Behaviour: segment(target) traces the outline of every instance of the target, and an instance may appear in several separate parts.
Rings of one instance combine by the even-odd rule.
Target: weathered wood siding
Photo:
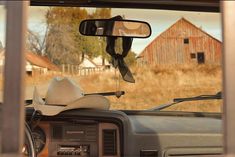
[[[221,42],[211,36],[185,19],[183,17],[173,25],[171,27],[161,34],[146,47],[140,55],[141,57],[140,59],[142,63],[151,64],[196,64],[198,64],[197,53],[204,52],[205,60],[205,64],[220,64],[221,58],[221,46],[222,46]],[[185,44],[183,40],[187,38],[189,39],[189,43]],[[191,58],[191,53],[195,54],[197,58]]]

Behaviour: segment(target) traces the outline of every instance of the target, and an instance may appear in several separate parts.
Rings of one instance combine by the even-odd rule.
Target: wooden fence
[[[26,74],[29,76],[49,75],[71,75],[86,76],[95,74],[99,73],[112,71],[114,69],[111,67],[104,67],[106,66],[98,67],[81,67],[74,65],[61,65],[60,70],[58,71],[53,71],[49,70],[43,71],[45,70],[38,68],[39,69],[34,69],[33,67],[32,71],[26,71]],[[3,72],[3,68],[4,67],[0,66],[0,74],[4,73]]]
[[[101,66],[103,67],[82,67],[75,65],[64,65],[64,63],[61,67],[61,70],[62,74],[74,75],[85,76],[99,73],[107,71],[111,71],[111,68],[107,66],[108,67]]]

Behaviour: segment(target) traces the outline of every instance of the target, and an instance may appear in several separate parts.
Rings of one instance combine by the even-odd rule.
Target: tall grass
[[[156,106],[160,104],[165,104],[171,102],[173,98],[186,97],[208,94],[215,94],[219,91],[221,91],[222,78],[221,77],[221,67],[213,65],[213,66],[204,65],[192,66],[167,66],[139,67],[133,67],[132,69],[136,82],[135,84],[127,83],[123,81],[115,76],[114,73],[109,73],[100,75],[96,75],[89,77],[80,77],[76,79],[87,92],[111,91],[120,90],[124,90],[126,93],[126,95],[118,99],[114,97],[110,98],[112,104],[111,109],[148,109]],[[169,110],[198,111],[209,112],[220,112],[220,106],[222,101],[214,100],[216,101],[207,101],[189,102],[176,105],[168,109]],[[120,86],[118,85],[119,79],[120,81]]]
[[[111,103],[111,109],[116,109],[139,110],[152,108],[162,104],[171,103],[173,98],[189,97],[207,94],[215,94],[219,91],[221,91],[222,82],[221,73],[221,67],[218,65],[197,65],[193,66],[187,65],[177,66],[163,65],[165,66],[139,67],[140,66],[131,67],[136,83],[128,83],[123,81],[118,72],[108,72],[87,76],[71,76],[83,89],[85,93],[104,92],[122,90],[126,92],[126,94],[120,98],[112,97],[108,97]],[[180,103],[165,110],[193,111],[198,112],[220,112],[221,110],[222,101],[217,100],[211,101],[200,101]],[[27,77],[27,86],[38,86],[47,85],[51,78],[56,77],[53,75],[48,76],[41,76]],[[44,97],[47,88],[42,88],[40,92]],[[32,94],[31,90],[28,94]]]

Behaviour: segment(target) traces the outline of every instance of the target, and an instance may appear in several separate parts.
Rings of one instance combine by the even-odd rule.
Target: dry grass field
[[[119,72],[109,72],[87,76],[69,76],[81,86],[85,93],[102,92],[106,92],[119,90],[123,90],[127,93],[123,97],[119,98],[113,97],[109,97],[111,104],[111,109],[120,109],[135,110],[148,109],[158,105],[172,102],[172,98],[188,97],[209,94],[215,94],[219,91],[221,91],[222,82],[221,73],[221,66],[209,66],[202,65],[198,66],[162,66],[148,67],[131,67],[132,71],[136,80],[136,84],[126,83],[118,76]],[[208,100],[206,101],[202,101],[186,102],[175,105],[165,110],[195,111],[196,112],[220,112],[221,110],[222,100]],[[32,88],[28,91],[26,95],[30,95],[32,92],[33,86],[39,87],[40,93],[42,96],[44,95],[49,81],[54,75],[49,76],[43,76],[30,78],[29,76],[27,79],[27,86]]]
[[[120,90],[124,90],[127,94],[119,99],[114,97],[110,97],[110,101],[112,102],[112,109],[148,109],[154,107],[158,105],[172,102],[172,98],[188,97],[200,95],[211,94],[215,94],[219,91],[221,91],[222,81],[221,75],[221,70],[220,66],[199,66],[195,67],[189,66],[166,66],[162,67],[138,67],[132,68],[136,82],[135,84],[127,83],[120,79]],[[84,90],[87,92],[115,91],[118,84],[117,82],[118,78],[115,78],[115,74],[107,74],[99,75],[95,75],[88,77],[84,77],[76,78],[77,82],[79,82]],[[208,101],[184,102],[169,108],[168,110],[195,111],[212,112],[221,112],[221,100]]]

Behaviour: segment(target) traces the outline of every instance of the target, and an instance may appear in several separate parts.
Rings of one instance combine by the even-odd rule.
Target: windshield
[[[163,104],[171,103],[174,98],[181,98],[215,94],[221,91],[221,34],[220,13],[193,12],[143,9],[91,8],[51,7],[30,7],[29,13],[27,41],[26,63],[26,99],[32,99],[35,86],[42,97],[45,97],[52,78],[57,77],[68,77],[75,81],[82,89],[84,94],[124,91],[125,94],[120,97],[114,96],[106,96],[111,103],[111,110],[147,110]],[[79,33],[79,25],[83,19],[105,19],[120,15],[125,19],[132,20],[144,21],[149,23],[153,32],[150,37],[145,39],[140,39],[134,38],[131,49],[124,61],[128,66],[135,80],[135,83],[129,83],[123,80],[118,69],[115,69],[112,63],[112,59],[106,51],[106,38],[102,37],[84,36]],[[183,102],[165,109],[173,111],[212,112],[220,112],[222,100],[203,100],[197,101]],[[4,38],[0,36],[2,44],[4,45]],[[120,44],[115,48],[120,51]]]

